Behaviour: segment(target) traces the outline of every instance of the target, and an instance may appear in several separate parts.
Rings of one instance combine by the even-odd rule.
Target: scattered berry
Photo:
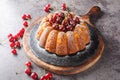
[[[47,76],[43,76],[39,79],[42,80],[47,80],[46,77]]]
[[[52,5],[48,4],[44,7],[44,11],[47,12],[49,12],[50,8],[50,6]]]
[[[28,22],[26,21],[22,24],[26,27],[28,26]]]
[[[26,16],[27,18],[26,14],[23,14],[22,18],[23,20],[27,20],[27,19]]]
[[[29,13],[26,17],[27,19],[31,19],[31,15]]]
[[[15,56],[17,53],[16,49],[12,49],[11,53],[12,52]]]
[[[31,75],[32,71],[31,73],[31,68],[27,68],[26,70],[25,68],[25,72],[27,75]]]
[[[66,9],[66,5],[67,4],[63,3],[61,9],[65,11]]]
[[[11,48],[14,48],[15,47],[15,43],[13,42],[11,42],[10,45]]]
[[[28,67],[32,67],[32,65],[30,61],[28,61],[24,64]]]
[[[14,38],[15,41],[19,40],[18,39],[18,35],[15,35]]]
[[[31,78],[35,80],[39,79],[38,78],[38,76],[36,72],[34,72],[31,74]]]
[[[49,4],[47,4],[46,7],[50,8],[51,5]]]
[[[48,73],[45,75],[46,79],[50,80],[52,78],[52,74],[50,73]]]
[[[12,37],[13,35],[10,33],[8,36],[8,38]]]
[[[15,42],[16,47],[20,48],[21,46],[19,41]]]
[[[10,37],[9,40],[10,42],[14,42],[14,37]]]

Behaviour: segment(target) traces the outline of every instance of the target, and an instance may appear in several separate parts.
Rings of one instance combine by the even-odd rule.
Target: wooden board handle
[[[101,12],[100,6],[99,8],[98,6],[93,6],[86,15],[88,15],[90,18],[94,17],[94,18],[99,16]]]

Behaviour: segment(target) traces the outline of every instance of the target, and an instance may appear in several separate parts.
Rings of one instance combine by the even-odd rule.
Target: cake
[[[77,54],[75,53],[83,50],[87,47],[85,46],[90,43],[90,32],[87,26],[87,24],[84,20],[83,21],[81,17],[72,12],[64,11],[57,11],[59,12],[51,13],[50,13],[42,19],[42,20],[37,31],[36,37],[38,41],[39,46],[43,48],[52,54],[57,54],[55,55],[64,56],[66,55]]]

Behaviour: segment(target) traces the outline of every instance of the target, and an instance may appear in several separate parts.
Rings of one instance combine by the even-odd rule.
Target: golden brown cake
[[[42,20],[40,24],[37,32],[36,37],[38,39],[40,47],[41,47],[45,48],[48,52],[57,54],[58,55],[64,55],[75,54],[77,52],[82,50],[86,48],[86,46],[90,41],[90,32],[88,28],[86,23],[78,16],[72,12],[62,11],[58,11],[60,12],[50,13],[45,17]]]

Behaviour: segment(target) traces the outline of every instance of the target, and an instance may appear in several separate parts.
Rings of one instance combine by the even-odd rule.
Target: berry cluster
[[[28,67],[25,69],[25,73],[30,76],[32,76],[30,77],[34,80],[38,80],[38,75],[36,72],[32,72],[32,63],[29,61],[28,61],[24,64]],[[45,76],[42,76],[39,80],[52,80],[52,74],[48,72]]]
[[[50,3],[49,5],[48,3],[44,8],[45,13],[46,12],[50,12],[51,9],[52,11],[51,7]],[[61,7],[61,9],[65,11],[67,8],[65,3],[63,3]]]
[[[25,31],[25,29],[23,27],[18,33],[14,35],[10,33],[8,36],[9,42],[10,42],[10,46],[12,50],[11,52],[16,55],[17,53],[16,48],[20,48],[21,46],[20,42],[18,40],[23,37],[23,35]]]
[[[57,14],[59,13],[55,13],[49,20],[49,22],[54,26],[52,26],[54,29],[66,32],[67,31],[72,31],[76,25],[77,24],[81,23],[80,22],[79,17],[72,17],[74,16],[70,13],[69,12],[66,14],[62,12],[61,13]]]
[[[27,20],[31,19],[31,15],[29,13],[28,15],[24,14],[23,14],[22,18],[23,20]],[[24,27],[28,27],[28,22],[26,21],[24,21],[23,24]]]

